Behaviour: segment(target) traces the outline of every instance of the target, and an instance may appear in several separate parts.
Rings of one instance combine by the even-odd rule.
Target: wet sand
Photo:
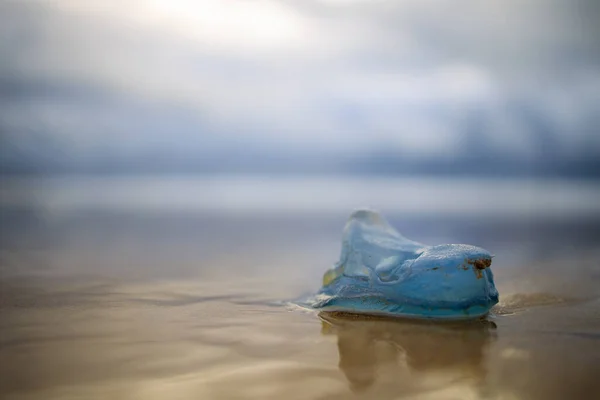
[[[265,398],[318,399],[364,398],[537,399],[592,398],[600,391],[597,372],[600,359],[600,301],[596,298],[571,300],[543,295],[520,296],[513,304],[509,295],[505,304],[484,321],[439,324],[398,320],[366,319],[343,315],[319,315],[301,311],[264,297],[264,293],[277,282],[256,280],[240,287],[222,282],[158,282],[134,285],[71,283],[50,288],[42,282],[3,286],[0,359],[0,392],[5,399],[189,399],[242,399]]]
[[[495,253],[493,268],[502,301],[486,320],[465,324],[439,324],[397,320],[372,319],[308,312],[286,302],[318,287],[323,272],[339,255],[339,236],[346,215],[286,215],[277,217],[171,212],[43,212],[38,209],[14,208],[1,210],[2,241],[0,251],[0,398],[5,399],[347,399],[571,399],[600,397],[600,277],[599,224],[592,218],[577,220],[465,218],[391,215],[391,221],[410,237],[425,243],[461,242],[480,245]]]

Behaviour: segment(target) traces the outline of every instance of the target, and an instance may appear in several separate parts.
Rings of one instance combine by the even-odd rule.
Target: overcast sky
[[[109,152],[125,155],[151,151],[221,152],[233,143],[245,143],[284,152],[356,153],[368,148],[396,149],[420,157],[436,157],[458,151],[464,144],[466,128],[476,114],[485,121],[483,134],[496,150],[527,157],[539,146],[540,135],[522,115],[522,109],[539,119],[565,157],[576,157],[583,152],[600,152],[600,2],[593,0],[569,1],[547,0],[418,0],[396,1],[356,0],[282,0],[278,1],[230,0],[66,0],[48,1],[0,0],[0,126],[3,143],[26,152],[44,152],[48,142],[65,153],[64,157]]]

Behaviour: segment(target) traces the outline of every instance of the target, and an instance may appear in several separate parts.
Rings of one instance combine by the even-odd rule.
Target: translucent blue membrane
[[[336,311],[397,316],[415,318],[446,319],[469,319],[481,317],[489,312],[490,308],[498,302],[498,295],[490,268],[492,257],[488,251],[475,246],[460,244],[446,244],[434,246],[427,246],[407,239],[390,226],[384,218],[376,212],[361,210],[352,214],[344,229],[341,255],[338,263],[324,274],[322,287],[317,294],[309,299],[305,304],[322,311]]]

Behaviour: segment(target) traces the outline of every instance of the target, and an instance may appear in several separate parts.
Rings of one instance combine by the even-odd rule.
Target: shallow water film
[[[218,201],[218,193],[229,193],[225,183],[188,182],[184,185],[206,195],[196,203],[169,198],[176,183],[140,182],[133,193],[161,193],[165,196],[130,198],[117,194],[132,183],[104,182],[88,186],[81,182],[19,182],[4,186],[2,194],[0,272],[0,398],[5,399],[488,399],[538,399],[595,398],[600,392],[600,309],[599,224],[594,202],[566,207],[574,212],[554,212],[569,199],[553,200],[550,189],[543,197],[529,192],[520,206],[506,204],[498,193],[494,194],[506,207],[473,209],[467,202],[463,210],[445,209],[439,204],[421,204],[422,213],[407,203],[385,212],[392,225],[422,243],[472,243],[494,252],[494,276],[501,300],[486,319],[465,323],[431,323],[360,317],[339,313],[315,313],[292,305],[287,301],[320,288],[323,271],[338,259],[342,229],[348,214],[345,203],[325,197],[318,205],[295,198],[266,206],[244,194],[249,210]],[[594,188],[584,188],[574,198],[595,197]],[[402,181],[380,186],[402,189]],[[352,194],[352,188],[338,188],[333,192]],[[249,191],[257,190],[255,183],[247,185]],[[94,194],[89,188],[103,188]]]

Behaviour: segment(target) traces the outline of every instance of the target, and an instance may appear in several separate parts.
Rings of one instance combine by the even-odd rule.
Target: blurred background
[[[505,239],[520,244],[525,237],[536,243],[553,231],[559,244],[597,243],[600,208],[600,23],[600,8],[596,1],[463,1],[362,1],[358,0],[254,1],[121,0],[117,1],[8,1],[0,3],[0,170],[2,174],[3,245],[16,240],[19,228],[30,236],[46,227],[56,238],[59,221],[72,221],[79,230],[102,230],[101,238],[118,231],[130,238],[139,238],[139,222],[159,218],[158,226],[140,228],[146,233],[169,225],[174,231],[157,240],[192,241],[196,231],[177,219],[214,218],[199,225],[214,237],[227,219],[243,217],[251,232],[269,231],[267,220],[286,219],[285,227],[294,233],[299,219],[312,230],[308,237],[324,233],[336,241],[345,217],[355,208],[372,207],[403,221],[399,229],[424,241],[471,241],[497,248],[503,241],[487,240],[513,222]],[[96,214],[118,216],[119,226],[93,223]],[[227,249],[234,233],[227,230],[217,242]],[[240,234],[239,242],[257,240],[255,235]],[[36,229],[26,229],[25,217],[37,222]],[[278,247],[264,237],[268,253]],[[567,231],[580,236],[563,241]],[[102,246],[95,236],[90,247]],[[329,219],[334,228],[319,226]],[[490,233],[475,234],[476,227]]]
[[[0,125],[2,136],[1,170],[5,174],[272,174],[391,176],[413,175],[600,179],[599,157],[600,51],[598,44],[600,7],[595,0],[561,1],[461,1],[363,1],[359,0],[249,1],[126,0],[122,1],[7,1],[1,2]]]
[[[379,209],[407,237],[427,244],[466,243],[482,246],[495,254],[493,268],[502,300],[513,294],[524,296],[502,305],[520,310],[528,304],[561,305],[523,318],[498,320],[500,341],[491,348],[497,362],[489,363],[492,386],[513,389],[516,397],[548,399],[587,396],[598,388],[593,372],[597,354],[600,269],[600,4],[597,0],[405,1],[351,0],[0,0],[0,312],[0,377],[0,398],[163,398],[183,393],[200,398],[244,398],[232,391],[258,386],[302,397],[323,386],[294,364],[275,377],[270,362],[304,362],[314,366],[316,379],[324,379],[320,367],[338,371],[336,346],[319,336],[316,318],[304,319],[272,305],[319,288],[323,272],[337,260],[344,221],[355,208]],[[394,398],[401,390],[423,390],[410,374],[383,390],[378,398]],[[251,365],[223,376],[222,366]],[[477,356],[473,370],[485,373]],[[423,354],[432,355],[425,340]]]

